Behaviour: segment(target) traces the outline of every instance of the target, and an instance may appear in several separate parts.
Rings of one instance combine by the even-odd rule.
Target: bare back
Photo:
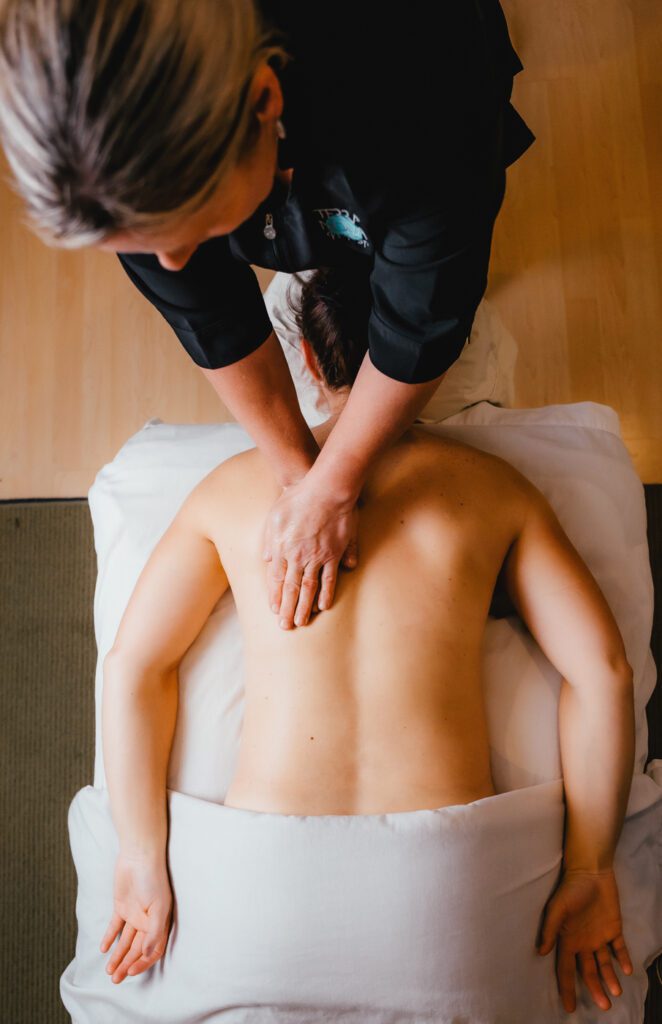
[[[280,491],[257,448],[233,458],[233,471],[210,508],[210,536],[216,544],[233,593],[243,633],[245,666],[245,715],[237,769],[226,798],[227,805],[284,814],[365,814],[422,809],[469,802],[493,793],[481,675],[482,641],[495,583],[508,549],[521,526],[522,500],[513,467],[500,458],[414,427],[376,461],[365,483],[359,522],[359,564],[353,571],[339,570],[333,606],[313,617],[306,626],[284,631],[267,603],[266,573],[260,546],[265,517]]]

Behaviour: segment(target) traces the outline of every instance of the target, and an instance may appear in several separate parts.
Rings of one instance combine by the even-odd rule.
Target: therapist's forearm
[[[104,664],[104,680],[102,706],[102,726],[104,765],[113,821],[119,838],[120,853],[125,856],[157,858],[165,854],[168,834],[167,807],[167,771],[177,715],[178,695],[178,674],[176,669],[149,677],[120,658],[109,655]]]
[[[310,484],[317,483],[347,501],[357,500],[371,464],[377,456],[398,439],[411,425],[444,378],[445,373],[430,381],[412,384],[394,380],[376,369],[367,351],[345,406],[307,477]]]
[[[229,366],[202,371],[232,414],[251,436],[260,452],[268,459],[275,476],[281,486],[288,486],[304,477],[314,462],[319,452],[319,447],[301,412],[287,361],[276,335],[273,331],[268,339],[252,353]]]

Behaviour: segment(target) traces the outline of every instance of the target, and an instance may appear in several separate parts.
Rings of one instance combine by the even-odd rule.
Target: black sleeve
[[[389,377],[406,383],[422,383],[439,377],[457,360],[470,333],[477,308],[486,289],[492,230],[505,183],[503,171],[502,188],[492,206],[486,206],[483,217],[476,213],[477,207],[453,210],[447,205],[429,206],[419,213],[390,222],[380,243],[375,246],[375,257],[370,279],[373,304],[368,325],[368,341],[370,358],[374,366]]]
[[[118,254],[121,264],[134,284],[165,318],[192,359],[199,366],[212,370],[239,361],[266,341],[272,329],[256,275],[248,263],[235,259],[230,250],[228,236],[222,236],[203,242],[182,270],[170,271],[162,268],[155,255],[144,253]]]

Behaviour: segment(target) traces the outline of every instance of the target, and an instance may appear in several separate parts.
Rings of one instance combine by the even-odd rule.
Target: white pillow
[[[477,309],[470,337],[457,360],[453,363],[439,387],[419,414],[417,422],[428,423],[438,422],[480,401],[487,401],[499,406],[512,406],[514,371],[517,356],[517,344],[505,327],[494,305],[484,298]],[[301,287],[295,276],[279,271],[271,280],[263,296],[272,324],[286,356],[304,418],[310,426],[316,426],[329,417],[329,409],[321,389],[308,370],[301,349],[299,332],[295,322],[292,303],[298,304]],[[315,270],[300,271],[300,278],[309,279]]]
[[[604,592],[619,625],[634,672],[637,718],[636,765],[642,771],[647,751],[646,704],[655,685],[656,671],[649,645],[652,627],[653,591],[648,551],[644,491],[621,437],[616,412],[605,405],[589,402],[532,409],[502,409],[482,401],[441,424],[424,428],[492,452],[512,463],[543,491]],[[98,560],[98,578],[95,596],[95,626],[99,652],[96,682],[97,714],[95,786],[104,786],[100,722],[102,659],[111,647],[130,594],[149,555],[191,489],[220,461],[254,445],[240,424],[174,425],[152,420],[126,442],[113,461],[102,468],[88,494]],[[243,714],[242,645],[239,623],[231,593],[226,591],[182,662],[179,712],[168,778],[171,789],[222,802],[234,771]],[[483,668],[493,776],[498,792],[560,778],[557,715],[560,677],[517,617],[488,621],[483,644]]]

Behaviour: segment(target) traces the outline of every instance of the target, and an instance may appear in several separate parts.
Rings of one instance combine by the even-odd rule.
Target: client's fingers
[[[605,944],[597,950],[595,955],[599,966],[603,981],[607,986],[613,996],[619,996],[622,992],[620,984],[614,970],[610,952]]]
[[[322,572],[322,576],[318,603],[320,610],[326,610],[332,606],[334,595],[338,570],[339,560],[335,559],[324,564]]]
[[[144,951],[148,948],[148,942],[146,938],[143,944],[143,955],[133,963],[126,973],[131,976],[142,973],[150,968],[164,953],[167,939],[167,935],[160,938],[153,947],[151,954]]]
[[[593,952],[581,952],[577,954],[579,960],[581,973],[584,981],[595,1003],[599,1008],[607,1010],[612,1006],[603,988],[601,980],[598,973],[596,960]]]
[[[150,958],[147,958],[143,955],[130,966],[127,971],[127,975],[133,977],[145,972],[151,967],[157,958],[154,956]]]
[[[125,978],[129,968],[139,959],[142,953],[143,937],[143,933],[137,930],[130,947],[112,975],[112,982],[119,983]]]
[[[557,949],[557,975],[559,992],[561,997],[564,1008],[567,1012],[573,1012],[575,1008],[575,977],[576,967],[574,954],[562,943],[559,943]]]
[[[633,967],[623,935],[619,934],[610,942],[618,961],[621,967],[626,974],[633,974]]]
[[[101,952],[105,953],[112,943],[124,924],[124,918],[122,918],[120,914],[115,911],[101,941],[100,946]]]
[[[132,943],[136,933],[136,929],[127,923],[124,928],[121,936],[108,962],[106,969],[108,973],[113,973],[129,949]]]

